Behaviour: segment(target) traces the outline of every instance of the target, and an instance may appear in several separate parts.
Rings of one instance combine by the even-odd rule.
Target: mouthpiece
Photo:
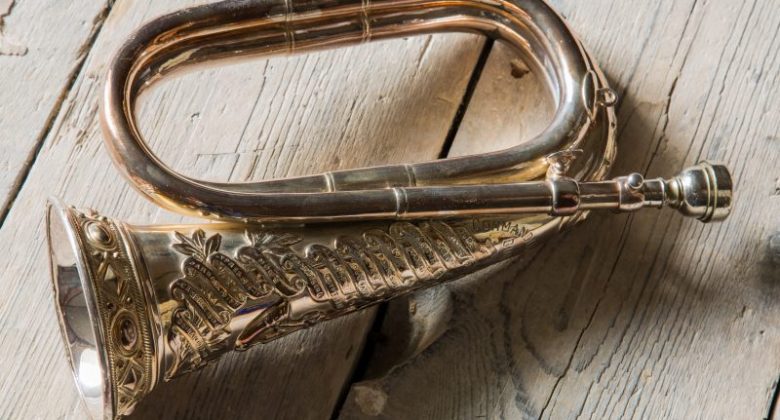
[[[666,186],[668,187],[667,200],[668,205],[688,217],[695,217],[705,223],[724,220],[729,214],[731,210],[733,191],[731,176],[728,169],[724,165],[707,162],[703,162],[698,165],[686,169],[670,180],[666,181]]]
[[[733,193],[731,176],[728,169],[723,165],[704,161],[695,166],[687,168],[671,179],[656,179],[644,180],[640,174],[634,174],[614,179],[620,187],[619,211],[635,211],[644,207],[653,207],[660,208],[666,206],[676,209],[685,216],[694,217],[705,223],[724,220],[730,213]]]

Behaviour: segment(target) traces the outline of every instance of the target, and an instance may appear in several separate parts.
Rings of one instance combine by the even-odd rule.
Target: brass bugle
[[[247,349],[324,320],[331,319],[401,295],[459,277],[512,256],[558,232],[565,224],[565,217],[483,218],[382,222],[269,228],[262,225],[230,222],[198,225],[133,226],[51,201],[47,218],[52,273],[60,319],[79,390],[94,418],[108,418],[129,413],[135,404],[159,382],[199,368],[228,351]],[[722,166],[701,164],[670,180],[643,180],[638,173],[611,181],[577,183],[567,179],[563,188],[573,187],[582,193],[566,197],[565,203],[591,203],[585,207],[630,211],[667,204],[704,221],[724,218],[730,204],[730,178]],[[548,210],[554,207],[555,182],[518,184],[543,196]]]
[[[134,187],[154,202],[176,212],[219,220],[197,225],[135,226],[50,201],[47,212],[47,230],[57,311],[76,383],[90,417],[107,420],[127,415],[158,383],[200,368],[224,353],[249,347],[404,294],[459,277],[518,254],[581,220],[592,210],[626,212],[667,206],[707,223],[726,218],[732,204],[732,180],[723,165],[703,162],[670,179],[645,179],[638,173],[609,180],[608,173],[615,156],[615,96],[598,68],[560,17],[542,0],[465,0],[444,2],[428,0],[247,0],[194,7],[153,20],[128,39],[110,66],[104,92],[101,116],[107,147],[117,167]],[[356,169],[288,179],[236,184],[218,183],[188,178],[165,166],[150,150],[137,127],[134,111],[136,97],[164,76],[200,63],[232,57],[313,51],[372,40],[444,31],[475,31],[510,45],[547,86],[557,110],[549,128],[532,140],[503,151],[424,163]]]

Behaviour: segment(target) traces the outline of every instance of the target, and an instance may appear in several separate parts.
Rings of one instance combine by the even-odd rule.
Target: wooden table
[[[770,418],[776,410],[780,361],[780,11],[776,0],[553,0],[588,45],[621,96],[618,173],[637,170],[650,176],[669,175],[704,158],[728,162],[735,177],[737,204],[728,222],[706,226],[665,211],[618,216],[593,216],[584,225],[544,246],[533,258],[512,261],[378,309],[365,311],[224,359],[201,372],[158,387],[131,418],[449,419],[502,418]],[[182,172],[202,178],[237,181],[314,173],[327,170],[501,149],[541,131],[551,114],[538,82],[500,46],[474,35],[446,34],[396,40],[304,56],[256,61],[194,73],[165,83],[142,100],[142,128],[163,160]],[[53,309],[43,222],[45,197],[56,195],[77,206],[93,206],[106,214],[139,224],[181,220],[149,204],[129,188],[109,162],[96,119],[101,82],[110,56],[132,29],[148,19],[199,1],[103,0],[0,0],[0,347],[0,419],[85,418],[71,380]]]

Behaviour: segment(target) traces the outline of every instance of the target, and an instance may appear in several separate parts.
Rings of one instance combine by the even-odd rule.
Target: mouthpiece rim
[[[725,165],[715,162],[705,161],[701,163],[706,169],[709,176],[711,201],[710,204],[711,211],[708,219],[702,221],[707,222],[715,221],[714,222],[725,220],[731,212],[733,199],[733,181],[729,170]]]

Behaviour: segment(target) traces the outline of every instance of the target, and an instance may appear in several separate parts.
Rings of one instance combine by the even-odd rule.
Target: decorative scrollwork
[[[230,255],[221,250],[222,238],[218,233],[208,236],[199,228],[188,236],[176,231],[173,249],[187,257],[182,263],[180,278],[171,284],[171,296],[180,304],[172,313],[168,343],[177,358],[165,374],[167,378],[200,368],[227,350],[243,350],[255,344],[265,342],[324,319],[329,319],[437,281],[446,272],[473,264],[476,260],[498,252],[493,238],[480,238],[471,224],[455,224],[439,221],[428,221],[420,223],[397,222],[384,229],[372,229],[361,234],[341,236],[329,244],[313,243],[303,246],[303,238],[295,234],[270,231],[245,232],[245,245],[236,247]],[[249,322],[231,324],[235,317],[251,315]]]

